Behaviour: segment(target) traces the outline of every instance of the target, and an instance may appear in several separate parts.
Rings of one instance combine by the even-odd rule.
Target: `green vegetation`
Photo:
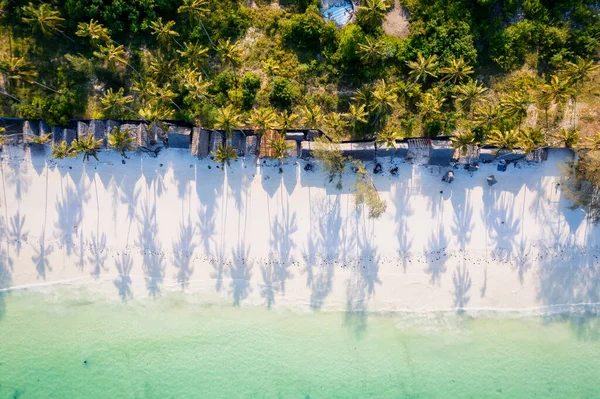
[[[135,137],[130,133],[128,129],[122,129],[118,127],[114,127],[112,131],[108,136],[108,142],[111,147],[120,152],[123,157],[127,159],[126,151],[135,149]]]

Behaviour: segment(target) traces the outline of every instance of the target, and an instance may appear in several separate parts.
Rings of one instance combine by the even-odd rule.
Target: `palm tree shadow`
[[[311,223],[318,226],[317,232],[309,231],[308,242],[307,248],[303,252],[303,256],[306,264],[307,286],[311,288],[310,306],[314,309],[320,309],[323,305],[326,298],[331,293],[335,269],[334,260],[338,259],[340,251],[341,237],[340,233],[342,225],[340,199],[339,194],[332,203],[326,196],[316,201],[314,207],[311,205],[311,220],[313,215],[315,220]],[[319,233],[315,239],[316,233]]]
[[[251,290],[250,284],[251,274],[253,263],[249,257],[250,247],[246,247],[245,242],[241,241],[233,253],[233,260],[229,267],[229,272],[231,279],[230,288],[233,299],[233,306],[240,306],[241,302],[248,297]]]
[[[16,250],[17,256],[19,255],[22,247],[22,241],[26,241],[28,236],[28,232],[24,230],[24,226],[26,218],[26,215],[21,216],[19,210],[13,217],[10,221],[10,228],[9,235],[12,240],[16,242]]]
[[[472,283],[471,278],[467,269],[465,265],[461,268],[459,265],[455,271],[453,275],[454,293],[454,307],[461,311],[468,303],[470,299],[469,293]]]
[[[52,271],[49,261],[47,257],[52,251],[52,247],[48,248],[45,243],[45,239],[43,233],[39,242],[39,249],[34,246],[34,254],[32,257],[32,261],[36,264],[37,278],[41,278],[46,281],[46,275],[47,271]]]
[[[431,257],[429,257],[426,272],[431,275],[430,280],[430,284],[439,286],[441,277],[446,271],[446,263],[448,259],[448,255],[446,249],[448,245],[448,240],[443,225],[441,225],[437,235],[433,230],[429,239],[428,246]]]
[[[160,243],[157,239],[158,230],[158,226],[156,218],[156,206],[148,204],[148,199],[142,207],[141,217],[138,221],[138,239],[136,246],[141,247],[143,251],[143,271],[145,276],[146,286],[150,296],[155,297],[160,294],[165,272],[164,257],[160,249]]]
[[[189,217],[188,218],[187,223],[180,222],[179,234],[179,238],[178,242],[173,244],[173,250],[175,258],[175,262],[174,266],[178,269],[177,280],[182,290],[186,289],[189,283],[190,278],[193,273],[193,266],[191,266],[191,261],[195,246],[193,239],[196,231],[195,226],[193,226]]]
[[[265,301],[267,308],[271,308],[275,302],[275,295],[277,291],[277,288],[274,283],[275,279],[274,275],[275,273],[273,263],[268,261],[260,267],[263,280],[263,284],[261,288],[261,297],[263,297]]]
[[[12,259],[8,257],[6,250],[2,247],[0,250],[0,321],[2,318],[6,311],[6,306],[5,297],[8,293],[8,291],[4,291],[12,286]]]
[[[96,236],[96,234],[92,233],[90,249],[91,252],[88,256],[88,261],[93,265],[92,268],[91,275],[96,279],[98,279],[102,270],[105,269],[105,263],[107,258],[106,247],[106,234],[102,233],[100,237]]]
[[[59,238],[66,250],[66,254],[69,256],[73,251],[74,247],[73,234],[77,231],[82,219],[82,200],[72,185],[69,185],[66,192],[66,196],[57,201],[55,206],[58,217],[55,227],[60,233]]]
[[[272,238],[270,243],[274,268],[273,273],[274,282],[278,285],[278,291],[285,296],[285,281],[293,276],[289,269],[292,265],[294,261],[293,257],[291,253],[295,245],[291,237],[297,230],[296,211],[290,215],[289,207],[286,207],[281,218],[278,214],[275,218],[274,225],[272,229]]]
[[[113,281],[113,283],[118,290],[120,296],[123,302],[133,298],[133,293],[131,289],[132,281],[130,275],[133,265],[132,258],[126,254],[122,253],[120,258],[116,262],[116,266],[118,274],[118,278]]]

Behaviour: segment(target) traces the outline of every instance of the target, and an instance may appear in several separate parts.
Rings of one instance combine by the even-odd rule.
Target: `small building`
[[[431,166],[438,166],[442,167],[449,166],[453,159],[454,155],[454,150],[451,145],[451,141],[433,140],[429,142],[431,143],[429,160],[428,164]]]
[[[177,126],[175,125],[170,125],[166,135],[168,142],[169,147],[176,148],[183,148],[188,149],[191,145],[192,129],[188,127]]]
[[[194,127],[192,130],[192,134],[191,155],[201,158],[208,157],[209,153],[210,132],[206,130],[200,128]]]

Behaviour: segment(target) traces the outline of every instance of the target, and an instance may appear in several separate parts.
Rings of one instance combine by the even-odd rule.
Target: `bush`
[[[289,80],[281,77],[276,77],[273,82],[273,86],[271,92],[269,96],[270,103],[275,107],[281,109],[287,109],[291,108],[292,102],[295,96],[293,87]]]
[[[257,92],[260,90],[261,84],[260,78],[256,74],[252,72],[247,72],[243,77],[241,81],[242,91],[242,98],[243,108],[247,110],[248,109],[252,108],[255,101]]]
[[[316,6],[307,7],[306,13],[294,15],[284,29],[283,34],[284,39],[302,49],[319,50],[321,42],[321,37],[326,25]]]

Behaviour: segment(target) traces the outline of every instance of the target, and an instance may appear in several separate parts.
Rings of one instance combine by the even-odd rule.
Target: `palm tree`
[[[500,116],[500,112],[498,107],[493,104],[489,103],[484,103],[482,106],[475,107],[474,114],[473,118],[477,125],[481,126],[485,126],[487,130],[490,130],[493,125],[498,119]]]
[[[164,123],[161,121],[172,119],[174,113],[172,109],[166,107],[157,101],[152,101],[144,107],[139,110],[138,114],[144,121],[148,122],[148,132],[153,132],[155,126],[159,126],[164,128]]]
[[[109,43],[105,46],[99,46],[98,51],[93,52],[94,56],[102,60],[106,61],[109,68],[114,71],[117,63],[128,67],[128,62],[126,57],[127,53],[122,45],[115,46],[113,43]]]
[[[271,148],[273,156],[280,163],[283,158],[287,155],[287,150],[293,146],[286,141],[285,134],[280,134],[278,138],[272,139],[269,143],[269,147]]]
[[[518,145],[527,153],[533,152],[537,149],[546,146],[546,141],[544,133],[541,129],[537,128],[525,128],[520,132],[519,143]]]
[[[371,106],[372,111],[377,111],[376,120],[384,119],[387,115],[392,109],[397,99],[397,95],[395,92],[394,87],[387,85],[384,80],[380,80],[375,86],[375,88],[373,91],[373,102]]]
[[[174,58],[166,57],[161,53],[150,55],[150,59],[148,68],[151,75],[157,83],[162,84],[169,81],[171,79],[173,72],[176,68],[177,64],[177,60]]]
[[[345,131],[348,126],[348,124],[341,113],[333,112],[329,114],[324,120],[326,131],[330,134],[330,138],[335,141],[339,140],[345,135]]]
[[[45,134],[38,136],[29,137],[28,140],[30,143],[39,144],[47,144],[51,141],[52,133],[47,133],[49,134]]]
[[[473,112],[474,106],[481,97],[487,90],[484,86],[479,84],[476,80],[470,80],[466,83],[455,87],[456,93],[454,97],[459,105],[461,110],[466,108],[469,112],[471,120],[473,117]]]
[[[58,145],[53,143],[51,149],[52,153],[51,158],[56,159],[63,159],[67,157],[72,157],[73,155],[65,140],[61,140]]]
[[[237,86],[236,68],[241,62],[241,48],[237,45],[239,45],[239,41],[232,43],[229,38],[225,41],[220,39],[216,47],[217,52],[218,52],[223,63],[226,63],[230,65],[233,71],[234,77],[234,82]]]
[[[184,0],[183,5],[178,8],[178,13],[188,14],[190,21],[196,20],[201,26],[209,41],[213,47],[216,47],[205,27],[201,19],[209,12],[208,1],[206,0]]]
[[[352,126],[353,131],[356,132],[358,128],[359,123],[367,123],[367,118],[366,120],[368,114],[365,110],[365,105],[363,104],[358,105],[350,104],[348,112],[344,114],[347,120]]]
[[[90,156],[92,156],[98,161],[97,151],[101,146],[104,140],[96,140],[92,134],[88,134],[88,135],[82,138],[78,138],[74,140],[71,146],[70,151],[76,158],[79,154],[83,154],[83,162],[88,161]]]
[[[546,127],[548,127],[548,109],[552,103],[560,106],[575,95],[575,89],[569,79],[563,79],[556,75],[552,75],[549,83],[541,86],[541,102],[544,106],[546,117]]]
[[[271,130],[275,128],[275,112],[271,109],[262,107],[253,109],[252,115],[249,117],[248,123],[252,128],[256,134],[261,135],[265,134],[267,130]]]
[[[319,129],[323,121],[324,116],[322,110],[322,109],[319,105],[315,105],[311,107],[305,106],[300,107],[299,112],[301,117],[302,123],[305,128],[312,129]]]
[[[359,48],[358,48],[360,56],[362,62],[368,65],[372,65],[376,63],[383,55],[383,47],[381,42],[375,39],[371,39],[368,35],[365,39],[365,43],[358,43]]]
[[[80,37],[90,37],[92,42],[105,41],[107,42],[111,40],[109,30],[96,20],[91,19],[89,23],[82,22],[78,23],[78,28],[75,34]]]
[[[578,56],[575,63],[571,62],[567,62],[564,74],[568,80],[572,82],[576,89],[580,89],[583,82],[590,79],[590,74],[600,68],[600,65],[595,65],[593,60],[591,59],[586,60]],[[576,113],[577,97],[578,90],[575,90],[573,97],[573,108],[572,121],[574,125]]]
[[[186,41],[183,44],[183,49],[177,51],[182,57],[186,59],[191,67],[196,68],[201,68],[204,73],[206,74],[203,68],[203,64],[208,56],[208,48],[199,44]]]
[[[365,106],[365,108],[370,109],[373,99],[373,88],[369,85],[365,85],[360,89],[356,90],[352,96],[352,100],[356,102]]]
[[[287,110],[283,110],[285,111],[278,112],[276,116],[275,122],[275,126],[280,130],[280,134],[284,136],[287,130],[294,127],[299,117],[296,113],[291,112]]]
[[[231,105],[226,106],[228,107],[220,108],[219,112],[215,120],[215,127],[224,131],[228,137],[232,136],[234,130],[239,129],[242,124],[242,117],[241,113]]]
[[[409,76],[414,82],[413,86],[420,81],[425,82],[428,76],[435,77],[437,76],[436,70],[439,64],[437,60],[437,56],[433,55],[426,58],[419,52],[415,61],[407,61],[407,64],[410,69]],[[410,91],[411,87],[406,91]]]
[[[158,19],[150,23],[150,27],[152,31],[151,34],[156,36],[157,38],[163,45],[168,46],[172,39],[181,49],[185,48],[177,41],[176,37],[178,37],[179,33],[172,29],[175,25],[175,21],[169,21],[164,23],[161,16]]]
[[[8,79],[18,81],[22,81],[34,84],[58,94],[63,94],[60,92],[50,87],[35,80],[37,78],[38,74],[33,65],[25,60],[24,58],[13,57],[5,61],[0,62],[0,72],[1,72],[7,75]]]
[[[225,170],[225,164],[230,167],[230,161],[238,158],[236,151],[233,147],[229,145],[224,146],[220,143],[216,151],[212,152],[213,157],[215,162],[220,163],[222,170]]]
[[[572,148],[576,146],[580,140],[580,132],[574,129],[562,128],[558,134],[551,135],[551,137],[559,143],[563,144],[567,148]]]
[[[195,76],[188,75],[184,80],[184,87],[189,93],[192,99],[196,101],[203,99],[216,108],[216,106],[212,103],[208,97],[208,90],[210,83],[206,81],[199,75]]]
[[[154,86],[154,90],[155,90],[152,94],[157,98],[155,99],[161,101],[164,103],[169,103],[173,105],[181,112],[181,108],[173,100],[178,96],[171,88],[171,83],[167,83],[161,87]]]
[[[469,147],[473,147],[478,144],[476,134],[470,130],[465,130],[467,131],[460,132],[454,135],[450,138],[452,143],[452,147],[455,149],[459,149],[461,156],[465,156],[468,152]]]
[[[443,83],[450,82],[454,84],[457,84],[468,78],[474,72],[474,68],[467,63],[462,57],[457,59],[455,58],[450,61],[449,65],[440,69],[440,72],[443,76],[441,80]]]
[[[502,109],[505,116],[515,118],[517,121],[520,128],[522,120],[527,116],[527,112],[529,107],[532,103],[531,98],[526,93],[520,92],[515,93],[507,95],[500,100],[500,106]]]
[[[133,102],[133,97],[129,95],[124,95],[124,89],[120,88],[116,93],[110,87],[101,100],[105,117],[109,119],[119,119],[119,117],[123,115],[123,108],[130,111],[134,111],[127,105]]]
[[[130,132],[128,129],[121,129],[118,127],[114,127],[112,131],[108,136],[108,141],[110,146],[120,152],[123,157],[127,159],[126,151],[135,149],[134,142],[135,144],[136,139]]]
[[[36,7],[30,2],[27,6],[23,6],[22,9],[23,14],[22,21],[27,24],[31,25],[33,30],[38,30],[45,36],[50,36],[56,33],[62,33],[63,24],[64,18],[61,18],[59,12],[50,5],[45,3],[41,3]]]
[[[592,151],[600,151],[600,132],[597,132],[593,137],[589,137],[585,139],[590,143],[589,145]]]
[[[394,127],[388,124],[381,131],[377,132],[375,142],[385,144],[386,148],[390,149],[391,148],[396,148],[396,140],[402,139],[400,132]]]
[[[498,152],[504,149],[510,151],[514,150],[518,146],[520,142],[520,135],[518,129],[504,130],[499,130],[495,129],[489,133],[486,142],[488,144],[498,147],[497,153]]]
[[[359,12],[362,12],[364,16],[366,21],[370,24],[375,25],[380,25],[384,18],[386,14],[389,7],[387,0],[365,0],[364,5],[359,6]]]
[[[420,100],[417,104],[418,108],[423,120],[428,119],[441,113],[441,109],[443,105],[444,99],[440,92],[438,88],[433,88],[435,89],[431,89],[422,95]]]

